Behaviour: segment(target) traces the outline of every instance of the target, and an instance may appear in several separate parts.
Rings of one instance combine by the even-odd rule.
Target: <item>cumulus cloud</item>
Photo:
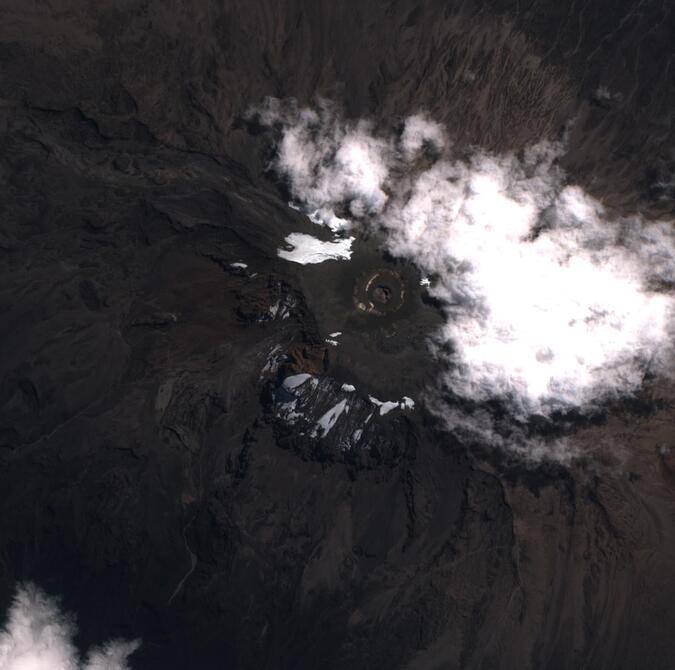
[[[476,404],[498,398],[517,420],[575,409],[587,410],[606,400],[637,391],[647,371],[670,373],[673,297],[670,288],[675,278],[675,239],[671,222],[647,222],[638,217],[614,217],[603,205],[569,180],[557,163],[565,148],[561,143],[541,142],[521,154],[495,155],[476,149],[457,156],[441,127],[422,113],[407,118],[400,129],[383,134],[366,121],[346,122],[325,102],[316,112],[270,100],[259,112],[261,121],[278,129],[278,150],[273,167],[287,179],[293,198],[320,223],[333,227],[336,216],[345,228],[375,227],[383,231],[390,253],[414,261],[431,282],[429,291],[444,304],[445,326],[436,334],[433,352],[445,362],[442,383],[450,395]],[[467,423],[467,418],[448,406],[437,409],[452,427]],[[476,426],[488,424],[473,417],[468,423]]]
[[[666,354],[672,305],[671,294],[649,290],[649,278],[668,277],[672,269],[672,237],[663,229],[630,222],[608,223],[602,206],[576,187],[562,185],[555,173],[545,168],[550,148],[529,163],[477,154],[468,165],[439,162],[417,178],[408,197],[393,205],[382,220],[390,235],[389,248],[398,255],[412,258],[420,267],[438,277],[431,291],[446,304],[447,321],[439,338],[453,345],[447,383],[459,395],[481,401],[497,395],[509,399],[523,412],[549,413],[570,406],[584,406],[606,396],[636,389],[642,381],[646,363]]]
[[[102,648],[93,648],[82,662],[73,641],[76,631],[74,618],[60,609],[59,601],[45,593],[35,585],[28,583],[18,587],[8,613],[4,628],[0,632],[0,669],[5,670],[129,670],[127,659],[140,645],[140,641],[113,640],[106,643]]]
[[[299,109],[292,105],[283,106],[277,101],[269,100],[265,108],[257,112],[261,123],[269,125],[283,123],[283,132],[280,136],[274,165],[288,180],[291,195],[303,204],[312,217],[336,230],[348,225],[350,220],[337,215],[336,208],[342,208],[353,217],[360,217],[381,211],[388,198],[383,188],[388,173],[388,156],[390,149],[387,141],[374,135],[370,122],[362,121],[348,125],[341,123],[337,112],[331,103],[323,102],[317,110]]]
[[[436,152],[440,152],[446,147],[447,141],[443,127],[439,124],[430,119],[424,114],[416,114],[407,118],[402,130],[400,140],[400,147],[404,156],[408,160],[415,158],[423,148],[428,147]]]

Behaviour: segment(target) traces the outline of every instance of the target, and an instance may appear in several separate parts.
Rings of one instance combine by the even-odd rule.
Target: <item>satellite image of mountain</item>
[[[652,0],[0,0],[0,670],[675,670],[675,1]]]

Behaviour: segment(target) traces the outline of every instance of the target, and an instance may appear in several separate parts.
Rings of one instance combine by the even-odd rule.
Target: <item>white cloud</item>
[[[441,161],[418,177],[409,196],[392,206],[382,221],[390,232],[391,251],[411,259],[439,278],[431,291],[446,304],[447,320],[439,338],[455,347],[446,381],[457,394],[479,401],[498,396],[510,398],[520,411],[545,413],[567,406],[585,406],[604,396],[635,390],[643,379],[645,362],[666,351],[672,296],[647,290],[649,274],[668,275],[673,259],[658,229],[642,226],[642,236],[652,240],[656,253],[652,254],[645,243],[628,248],[619,241],[620,227],[607,223],[602,206],[575,187],[564,186],[548,177],[529,177],[523,167],[513,160],[477,155],[469,167]],[[661,262],[644,265],[646,255],[657,256]],[[535,232],[544,214],[548,217],[545,229]]]
[[[429,291],[444,304],[445,324],[437,334],[433,352],[447,363],[442,382],[456,396],[478,403],[495,397],[507,403],[516,419],[573,408],[587,409],[608,398],[632,393],[640,387],[648,365],[654,372],[670,373],[673,296],[667,286],[675,280],[675,243],[672,222],[647,222],[638,217],[614,217],[598,201],[569,181],[556,162],[565,149],[560,143],[541,142],[521,154],[494,155],[475,149],[465,158],[454,155],[441,127],[423,115],[408,117],[399,133],[379,134],[367,122],[346,123],[326,103],[316,112],[287,107],[277,102],[268,102],[264,110],[282,130],[274,168],[286,177],[296,201],[323,213],[322,223],[341,212],[351,220],[347,225],[383,229],[390,253],[416,262],[423,274],[435,278]],[[426,146],[436,153],[420,164],[412,160]],[[448,407],[439,411],[452,426],[460,421]]]
[[[345,228],[349,220],[337,215],[335,210],[343,207],[350,216],[360,217],[379,212],[383,209],[388,197],[383,188],[388,174],[389,155],[394,151],[393,144],[373,134],[371,124],[365,121],[349,124],[342,124],[335,109],[330,103],[323,101],[318,110],[298,109],[294,104],[284,105],[271,97],[262,108],[254,111],[263,125],[283,124],[283,131],[278,144],[278,152],[272,166],[288,179],[290,191],[295,201],[300,203],[314,221],[320,221],[334,230]],[[424,130],[418,130],[415,134],[423,134]]]
[[[5,670],[128,670],[127,658],[140,646],[140,641],[113,640],[98,648],[91,650],[85,662],[81,664],[78,652],[73,642],[76,631],[73,617],[61,611],[58,600],[46,594],[33,584],[28,583],[18,587],[9,611],[4,628],[0,632],[0,669]]]
[[[108,642],[100,648],[96,648],[90,651],[82,670],[128,670],[130,666],[127,663],[127,659],[140,645],[139,641],[113,640]]]
[[[447,143],[445,132],[442,126],[430,119],[424,114],[417,114],[411,116],[406,119],[400,139],[400,144],[403,155],[408,160],[412,159],[426,146],[437,152],[443,151]]]

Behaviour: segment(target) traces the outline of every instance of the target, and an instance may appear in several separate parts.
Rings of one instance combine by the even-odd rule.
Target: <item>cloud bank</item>
[[[647,222],[638,217],[612,217],[601,203],[570,182],[556,162],[565,150],[561,143],[541,142],[519,155],[493,155],[477,149],[460,152],[452,147],[443,128],[422,113],[407,118],[398,129],[383,135],[369,121],[346,122],[328,102],[312,110],[270,99],[256,113],[260,122],[276,129],[278,141],[274,169],[287,180],[292,196],[315,220],[337,231],[373,227],[383,230],[389,252],[412,261],[431,279],[430,292],[443,303],[446,320],[431,349],[445,364],[441,383],[451,395],[476,403],[499,398],[517,419],[575,409],[587,410],[604,401],[637,391],[648,371],[670,374],[673,296],[669,289],[675,279],[675,236],[670,222]],[[450,424],[457,424],[456,410],[439,410]]]
[[[8,613],[5,625],[0,631],[0,669],[5,670],[129,670],[127,659],[140,645],[140,641],[113,640],[100,647],[96,647],[90,650],[85,660],[81,661],[73,641],[76,631],[73,617],[61,611],[58,600],[49,596],[36,586],[29,583],[18,587]]]

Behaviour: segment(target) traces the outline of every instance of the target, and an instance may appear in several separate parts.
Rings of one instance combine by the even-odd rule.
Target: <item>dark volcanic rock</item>
[[[546,468],[504,470],[472,455],[436,428],[420,398],[435,369],[424,340],[440,320],[434,305],[420,293],[415,269],[364,246],[351,263],[301,267],[278,259],[275,252],[289,232],[313,230],[306,218],[286,206],[282,188],[264,174],[270,145],[242,121],[248,107],[270,94],[309,102],[318,94],[333,97],[353,116],[366,114],[387,125],[422,107],[448,123],[455,140],[500,150],[521,148],[572,120],[566,166],[579,182],[610,204],[654,214],[672,210],[675,79],[672,75],[674,8],[669,2],[403,2],[140,2],[28,4],[9,0],[0,9],[0,611],[5,611],[17,580],[34,580],[77,613],[81,646],[114,636],[143,637],[133,668],[395,669],[464,668],[672,668],[675,654],[675,559],[672,389],[655,389],[664,402],[649,417],[623,413],[579,433],[579,444],[606,446],[613,470]],[[381,319],[354,309],[354,285],[364,273],[384,269],[403,278],[407,302]],[[281,394],[286,377],[311,374],[318,382],[307,398]],[[408,393],[418,400],[414,412],[401,406],[383,415],[370,399],[399,402]],[[327,431],[316,423],[344,400],[351,409]],[[303,417],[299,430],[279,408],[296,398]],[[611,447],[620,438],[633,446],[628,469]],[[336,348],[324,340],[346,326]]]

